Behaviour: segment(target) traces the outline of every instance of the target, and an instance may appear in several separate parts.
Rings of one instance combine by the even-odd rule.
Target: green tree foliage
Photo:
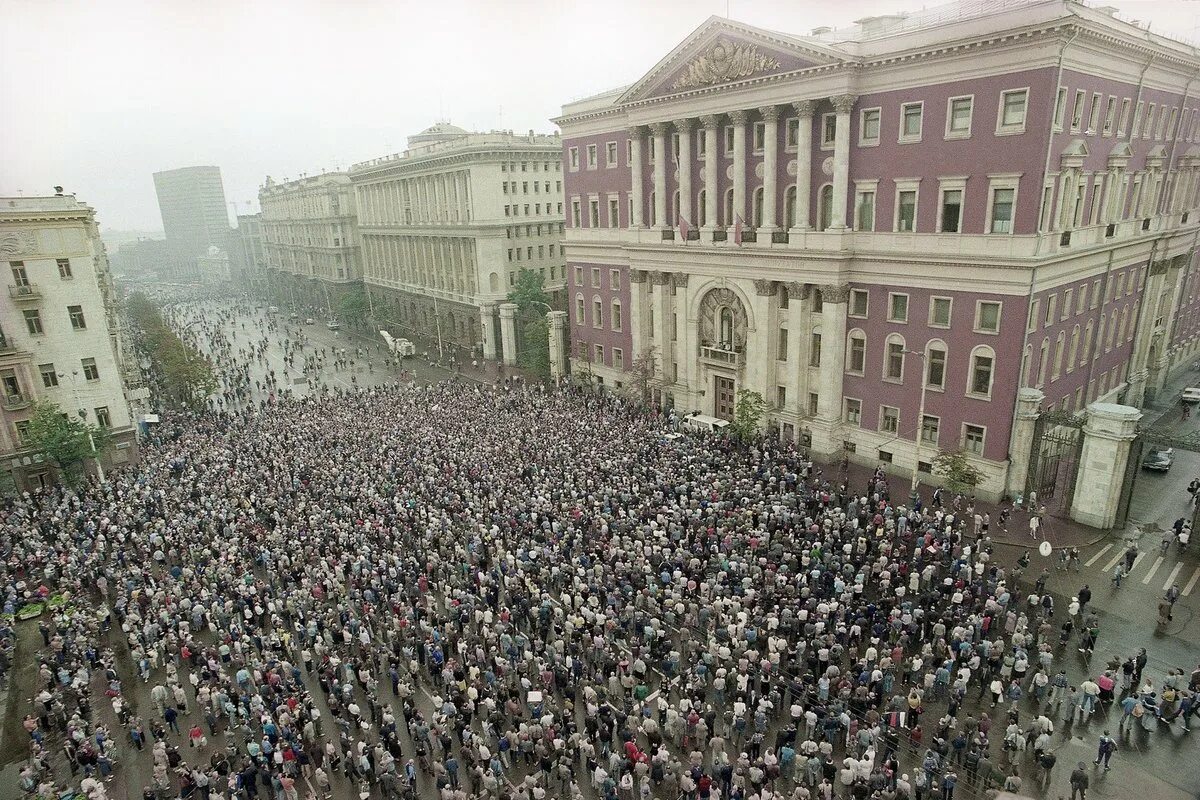
[[[550,299],[544,289],[544,281],[540,272],[523,268],[518,274],[516,282],[507,300],[518,305],[517,322],[520,333],[518,352],[518,365],[544,379],[548,379],[550,374],[549,330],[545,315]]]
[[[84,421],[67,415],[55,404],[39,400],[34,405],[27,438],[30,445],[43,454],[46,460],[58,469],[66,482],[75,486],[84,476],[84,461],[92,456],[92,442],[98,455],[107,444],[107,438],[103,430]]]
[[[365,294],[360,288],[346,293],[341,296],[338,304],[337,311],[342,321],[349,325],[358,328],[367,326],[370,307]]]
[[[217,388],[218,383],[208,360],[194,348],[185,344],[163,320],[156,306],[141,294],[134,294],[126,302],[126,309],[130,319],[140,331],[144,353],[159,374],[168,395],[168,400],[185,407],[198,408],[203,406],[207,397]]]
[[[734,420],[731,427],[736,435],[743,440],[748,440],[757,434],[762,417],[766,409],[766,403],[761,394],[755,391],[742,389],[738,391],[735,407]]]
[[[983,475],[970,461],[967,454],[961,450],[949,452],[940,452],[932,461],[932,473],[936,476],[943,478],[946,487],[956,494],[963,494],[971,492],[983,480]]]

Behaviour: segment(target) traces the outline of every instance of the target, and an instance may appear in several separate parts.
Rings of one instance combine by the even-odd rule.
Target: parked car
[[[307,325],[311,325],[315,324],[315,322],[314,318],[309,317],[304,320],[304,324]]]
[[[730,425],[729,421],[711,416],[701,414],[697,412],[684,417],[682,421],[681,426],[686,430],[694,432],[715,432],[719,433]]]
[[[1173,449],[1170,448],[1162,449],[1155,448],[1146,453],[1142,461],[1142,468],[1147,469],[1164,472],[1169,470],[1173,463]]]
[[[326,323],[327,328],[332,331],[336,331],[340,329],[340,324],[335,320],[331,320]]]
[[[1183,390],[1182,397],[1183,402],[1191,404],[1200,403],[1200,387],[1188,387]]]

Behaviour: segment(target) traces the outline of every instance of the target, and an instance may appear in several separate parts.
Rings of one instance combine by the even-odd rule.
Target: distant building
[[[227,252],[216,246],[211,246],[206,254],[197,258],[197,270],[200,282],[207,285],[228,286],[232,284],[231,260]]]
[[[439,335],[445,342],[492,359],[502,350],[511,361],[517,351],[510,308],[504,313],[506,335],[497,335],[497,305],[504,303],[522,267],[539,271],[549,293],[561,292],[566,279],[565,259],[560,242],[563,231],[562,141],[555,135],[516,135],[509,131],[475,133],[441,122],[410,138],[406,152],[355,164],[349,171],[356,195],[363,254],[363,279],[377,320],[385,326],[431,338]]]
[[[166,240],[145,238],[120,244],[111,257],[112,269],[119,275],[131,278],[151,277],[170,274],[171,254]]]
[[[573,366],[611,388],[634,385],[636,364],[650,367],[652,400],[729,419],[744,388],[767,400],[767,428],[826,457],[845,457],[928,480],[936,454],[961,449],[983,475],[980,496],[1050,491],[1061,480],[1050,467],[1031,473],[1030,443],[1040,410],[1080,415],[1098,401],[1140,406],[1200,352],[1200,284],[1196,254],[1200,176],[1200,114],[1194,82],[1200,63],[1195,49],[1076,2],[979,3],[972,0],[913,13],[863,19],[845,28],[792,35],[711,17],[632,86],[564,105],[560,119],[564,145]]]
[[[342,295],[359,288],[362,276],[355,211],[355,199],[348,174],[341,172],[331,172],[276,184],[269,176],[259,192],[262,238],[268,282],[273,293],[294,305],[298,303],[318,308],[327,313],[335,313]]]
[[[92,208],[69,196],[0,198],[0,259],[8,271],[5,290],[0,296],[0,469],[11,472],[21,487],[41,486],[53,481],[51,467],[29,448],[25,439],[33,402],[42,398],[54,403],[66,413],[109,430],[113,441],[102,459],[109,465],[124,464],[136,459],[135,433],[123,378],[125,368],[112,279]]]
[[[231,250],[233,281],[236,288],[260,292],[264,290],[267,259],[262,234],[261,214],[244,214],[236,216],[238,224],[233,234]]]
[[[210,245],[227,249],[230,233],[225,195],[219,166],[194,166],[154,173],[154,179],[163,226],[171,257],[170,272],[173,277],[182,281],[197,280],[196,258],[206,254]]]

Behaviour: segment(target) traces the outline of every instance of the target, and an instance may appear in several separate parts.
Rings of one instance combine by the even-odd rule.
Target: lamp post
[[[923,351],[904,350],[903,353],[919,356],[922,360],[921,383],[921,390],[915,436],[915,461],[912,476],[911,493],[915,498],[919,481],[919,474],[923,428],[923,421],[926,402],[928,382],[927,367],[927,353]]]

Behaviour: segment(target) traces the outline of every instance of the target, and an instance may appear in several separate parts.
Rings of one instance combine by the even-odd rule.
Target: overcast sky
[[[564,102],[635,81],[710,15],[726,15],[727,0],[607,0],[603,2],[520,0],[404,2],[400,0],[157,0],[0,0],[0,195],[50,193],[57,183],[95,207],[104,229],[161,230],[152,178],[156,170],[211,163],[221,167],[228,200],[243,213],[252,208],[264,176],[295,177],[403,150],[406,137],[443,118],[475,131],[502,128],[547,132]],[[937,5],[905,0],[728,0],[730,17],[763,27],[802,34],[819,25],[842,26],[863,16]],[[1151,21],[1155,30],[1199,39],[1200,2],[1112,0],[1125,16]]]

